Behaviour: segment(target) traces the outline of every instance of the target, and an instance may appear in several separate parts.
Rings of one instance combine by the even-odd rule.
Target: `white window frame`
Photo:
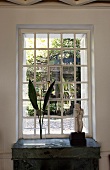
[[[19,65],[19,79],[18,77],[19,81],[18,80],[19,84],[18,94],[19,102],[18,108],[19,122],[19,137],[22,138],[22,137],[24,138],[28,138],[33,137],[29,135],[30,136],[24,135],[23,137],[22,130],[22,111],[23,113],[22,108],[22,55],[23,57],[22,50],[22,34],[25,33],[35,33],[36,31],[36,29],[19,29],[18,34],[19,32],[18,37],[19,41],[18,45],[19,49],[18,59]],[[68,32],[73,31],[75,33],[87,33],[88,37],[88,41],[86,42],[88,42],[87,46],[88,46],[87,54],[88,58],[88,85],[89,91],[88,89],[89,100],[88,98],[89,102],[88,106],[89,108],[89,113],[88,118],[89,126],[88,124],[89,128],[88,126],[89,130],[89,133],[85,135],[88,137],[91,137],[92,135],[92,103],[91,105],[92,101],[92,97],[91,76],[91,61],[90,44],[90,37],[91,31],[89,29],[85,30],[81,29],[83,30],[72,29],[74,30],[64,29],[64,32]],[[49,32],[53,31],[52,29],[48,30],[47,29],[45,30],[38,29],[37,31],[40,32],[44,32],[42,31],[48,32],[49,30]],[[45,137],[51,137],[53,138],[58,137],[58,135],[54,135],[48,136],[48,135]],[[59,135],[60,138],[61,137],[66,137],[69,135]],[[57,32],[60,32],[60,30],[63,34],[63,30],[57,29]],[[32,138],[36,138],[36,136],[32,136],[34,137]]]

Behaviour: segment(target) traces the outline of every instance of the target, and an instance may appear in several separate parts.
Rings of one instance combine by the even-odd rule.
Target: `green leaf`
[[[29,78],[28,91],[28,95],[32,105],[34,109],[38,110],[37,99],[36,91],[34,86],[31,80]]]
[[[44,98],[43,111],[45,111],[46,107],[47,104],[51,93],[52,93],[53,87],[55,83],[55,80],[50,86],[47,91]]]

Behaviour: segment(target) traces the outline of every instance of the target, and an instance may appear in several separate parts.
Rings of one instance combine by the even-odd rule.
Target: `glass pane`
[[[23,34],[24,38],[24,43],[23,47],[26,48],[34,48],[34,34]]]
[[[29,80],[29,78],[32,80],[34,80],[34,68],[32,67],[23,67],[23,82],[25,82]]]
[[[34,109],[30,101],[23,101],[23,116],[26,117],[30,116],[34,116]]]
[[[72,82],[70,81],[74,81],[74,67],[67,66],[69,67],[64,66],[63,69],[63,81],[68,82],[66,81]]]
[[[36,50],[36,64],[47,64],[48,60],[48,51],[46,50]]]
[[[76,67],[76,81],[80,81],[85,82],[83,81],[88,81],[88,76],[87,67]]]
[[[47,91],[47,86],[49,85],[42,83],[44,84],[36,84],[36,90],[37,98],[40,99],[45,96],[45,95]]]
[[[29,99],[28,94],[28,84],[23,84],[23,99]]]
[[[23,65],[34,65],[34,51],[32,50],[24,50],[23,55]]]
[[[43,120],[43,127],[46,131],[46,134],[48,134],[48,120],[49,119],[45,118]]]
[[[81,81],[81,67],[76,67],[76,81]]]
[[[70,117],[72,118],[64,118],[63,121],[63,134],[70,134],[70,133],[75,131],[74,126],[74,118]]]
[[[23,134],[26,135],[34,135],[34,129],[25,129],[24,127],[23,132]]]
[[[61,48],[61,35],[59,34],[49,34],[49,48]]]
[[[76,84],[76,86],[77,98],[86,99],[88,98],[88,84],[87,83],[84,83],[80,84]]]
[[[42,136],[43,138],[46,138],[46,130],[48,130],[48,122],[47,123],[48,119],[46,119],[45,118],[43,119],[43,126],[42,126]],[[36,118],[36,127],[35,130],[36,130],[36,135],[37,135],[37,138],[40,138],[40,125],[39,125],[39,119],[38,118]],[[46,125],[46,126],[45,126]],[[47,128],[47,129],[46,128]]]
[[[82,83],[81,86],[81,98],[83,99],[87,99],[88,97],[88,84],[86,83]]]
[[[82,131],[86,133],[90,132],[89,131],[88,122],[88,118],[83,118],[83,130]]]
[[[76,34],[76,47],[79,48],[86,48],[87,46],[87,34],[83,33],[85,34]]]
[[[81,98],[81,84],[76,84],[76,94],[77,98]]]
[[[55,93],[55,98],[60,98],[61,97],[61,84],[56,84],[54,85],[54,90],[53,93]],[[55,92],[54,91],[55,91]]]
[[[64,34],[62,35],[63,39],[63,47],[69,48],[74,47],[74,34]]]
[[[57,101],[50,101],[49,107],[50,111],[50,115],[56,115],[61,116],[61,102]]]
[[[47,48],[47,41],[48,43],[47,38],[47,34],[36,34],[36,48]]]
[[[34,119],[23,119],[23,129],[29,129],[34,128]]]
[[[76,53],[76,64],[79,65],[87,65],[87,50],[77,50]]]
[[[36,128],[36,138],[39,139],[40,139],[40,127],[38,128]],[[45,139],[46,139],[46,129],[42,127],[42,138]]]
[[[50,100],[54,98],[60,98],[61,96],[61,84],[55,84],[52,91],[50,96]]]
[[[61,119],[55,118],[50,118],[50,134],[61,134]]]
[[[63,84],[63,98],[68,99],[66,98],[70,99],[73,99],[75,96],[74,84],[68,84],[70,83],[66,84]]]
[[[50,65],[54,65],[61,64],[61,51],[59,50],[54,50],[56,49],[52,50],[49,50],[49,63]]]
[[[63,101],[63,116],[72,115],[73,113],[74,105],[74,101]]]
[[[68,65],[74,64],[74,51],[72,50],[64,50],[63,53],[63,64],[67,64],[65,65],[69,64]]]
[[[87,67],[81,67],[81,81],[88,81],[88,76]]]
[[[38,82],[47,81],[48,77],[47,71],[47,67],[42,67],[38,66],[37,68],[36,66],[36,82]]]
[[[88,101],[86,100],[82,100],[81,103],[81,107],[84,111],[84,115],[88,115],[88,111],[89,113],[88,108]]]
[[[59,72],[61,72],[60,67],[50,67],[50,81],[55,81],[53,80],[58,81],[60,81],[60,77],[61,73]]]

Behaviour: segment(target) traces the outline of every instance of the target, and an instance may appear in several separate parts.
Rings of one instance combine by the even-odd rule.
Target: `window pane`
[[[68,99],[73,99],[75,96],[75,90],[74,83],[70,84],[68,83],[69,84],[64,83],[66,84],[63,84],[63,98]]]
[[[61,119],[54,118],[50,118],[50,134],[61,134]]]
[[[47,67],[43,67],[39,66],[37,67],[36,68],[36,82],[48,81],[47,80],[48,76],[46,75],[48,75],[47,71]]]
[[[24,43],[23,47],[26,48],[34,48],[34,34],[23,34],[24,38]]]
[[[53,80],[58,81],[60,81],[60,77],[61,73],[59,72],[61,72],[60,67],[50,67],[50,81],[55,81]]]
[[[47,38],[47,34],[36,34],[36,48],[47,48],[47,41],[48,43]]]
[[[53,88],[52,95],[51,93],[50,99],[53,98],[60,98],[61,96],[61,84],[55,84]]]
[[[61,35],[59,34],[49,34],[49,48],[61,48]]]
[[[34,80],[34,68],[32,67],[23,67],[23,82],[25,82],[29,80],[29,78],[32,80]]]
[[[81,65],[87,65],[87,50],[77,50],[76,53],[76,64]]]
[[[74,64],[74,51],[72,50],[64,50],[63,53],[63,64],[67,64],[65,65],[69,64],[68,65]]]
[[[88,84],[86,83],[82,83],[81,86],[81,98],[83,99],[87,99],[88,97]]]
[[[74,34],[64,34],[62,35],[63,39],[63,47],[69,48],[74,47]]]
[[[63,81],[68,82],[74,81],[74,67],[67,66],[69,67],[65,66],[63,68]]]
[[[63,133],[66,134],[71,134],[69,133],[74,132],[74,118],[70,117],[72,118],[67,118],[63,119]]]
[[[82,100],[81,103],[81,108],[85,109],[84,110],[84,115],[88,115],[89,110],[88,109],[88,101],[86,100]]]
[[[72,115],[73,114],[74,102],[75,101],[63,101],[63,116]]]
[[[48,62],[48,51],[46,50],[36,50],[36,64],[47,64]]]
[[[81,83],[77,84],[76,83],[77,94],[77,98],[86,99],[88,98],[88,84],[86,83],[79,84]]]
[[[34,129],[25,129],[24,127],[23,131],[23,135],[34,135]]]
[[[47,91],[47,87],[48,85],[44,83],[42,84],[36,84],[36,90],[37,98],[40,99],[45,96],[45,95]]]
[[[23,57],[23,65],[34,65],[34,50],[24,50]]]
[[[79,81],[83,81],[81,82],[85,81],[88,81],[88,76],[87,67],[76,67],[76,80]]]
[[[88,76],[87,67],[81,67],[81,81],[88,81]]]
[[[45,118],[43,120],[43,127],[46,131],[46,134],[48,134],[48,120],[49,119]]]
[[[81,81],[81,67],[76,67],[76,81]]]
[[[85,118],[84,116],[83,121],[83,130],[82,131],[86,133],[90,132],[89,131],[88,122],[88,118]]]
[[[54,115],[61,116],[61,102],[55,101],[50,101],[49,107],[50,111],[50,115]]]
[[[23,101],[23,116],[25,117],[34,116],[34,109],[30,101]]]
[[[28,84],[23,84],[23,99],[29,99],[28,94]]]
[[[76,34],[76,47],[79,48],[86,48],[87,46],[87,34]]]
[[[77,98],[81,98],[81,84],[76,84],[76,94]]]
[[[34,119],[23,119],[23,134],[34,134]]]
[[[61,64],[61,51],[59,50],[54,50],[56,49],[52,50],[49,50],[49,64],[52,65],[56,65],[59,64],[57,65]]]

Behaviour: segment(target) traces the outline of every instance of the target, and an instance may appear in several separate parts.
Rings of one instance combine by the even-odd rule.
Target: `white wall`
[[[110,121],[110,108],[109,110],[110,102],[110,42],[110,9],[54,9],[30,8],[32,9],[26,8],[7,8],[3,7],[5,8],[0,8],[0,170],[12,170],[11,151],[11,147],[13,143],[17,141],[16,126],[16,106],[17,108],[16,101],[17,97],[16,90],[16,67],[17,63],[16,46],[16,29],[17,25],[22,24],[84,24],[93,24],[94,28],[94,46],[95,68],[95,87],[96,97],[95,95],[96,101],[95,103],[96,107],[96,139],[101,145],[101,154],[102,158],[100,160],[100,170],[105,170],[103,169],[109,170],[108,154],[110,154],[110,137],[109,133]]]

